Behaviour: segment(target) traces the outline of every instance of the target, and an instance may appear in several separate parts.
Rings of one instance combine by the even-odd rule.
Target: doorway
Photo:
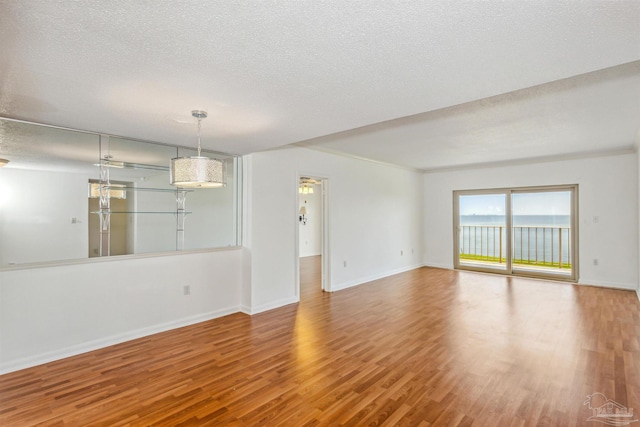
[[[297,257],[296,261],[298,273],[298,295],[300,299],[328,290],[327,220],[327,202],[326,197],[327,179],[304,175],[298,178],[297,203],[297,231],[296,235]]]

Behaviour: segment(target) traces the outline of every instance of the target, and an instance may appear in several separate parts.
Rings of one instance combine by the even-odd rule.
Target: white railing
[[[547,226],[513,226],[512,231],[512,264],[526,265],[564,269],[571,269],[570,261],[571,257],[570,248],[571,231],[570,227]],[[501,263],[506,262],[506,226],[490,225],[460,225],[460,239],[459,246],[461,260],[469,260]]]

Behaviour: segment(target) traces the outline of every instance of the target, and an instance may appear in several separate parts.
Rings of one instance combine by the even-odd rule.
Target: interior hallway
[[[321,270],[322,266],[322,255],[316,256],[300,257],[300,297],[302,302],[311,298],[317,298],[322,296],[322,274]]]

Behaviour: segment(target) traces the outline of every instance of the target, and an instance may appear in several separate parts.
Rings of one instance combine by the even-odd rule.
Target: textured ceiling
[[[505,163],[603,154],[633,150],[640,126],[640,61],[631,63],[463,104],[373,125],[307,141],[297,144],[304,146],[402,165],[426,171]]]
[[[531,158],[631,149],[640,128],[638,64],[627,64],[640,59],[640,1],[634,1],[381,1],[166,1],[97,0],[85,2],[25,0],[0,2],[0,115],[9,117],[172,144],[195,145],[196,128],[190,110],[207,109],[210,117],[203,122],[203,146],[213,150],[241,154],[302,142],[315,147],[421,169],[437,169]]]

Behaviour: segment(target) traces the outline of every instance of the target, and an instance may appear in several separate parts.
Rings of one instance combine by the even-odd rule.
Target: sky
[[[513,193],[512,196],[512,209],[513,215],[570,215],[571,205],[571,191],[559,191],[557,192]],[[504,215],[506,194],[488,194],[486,195],[466,195],[460,196],[459,211],[460,215]]]

